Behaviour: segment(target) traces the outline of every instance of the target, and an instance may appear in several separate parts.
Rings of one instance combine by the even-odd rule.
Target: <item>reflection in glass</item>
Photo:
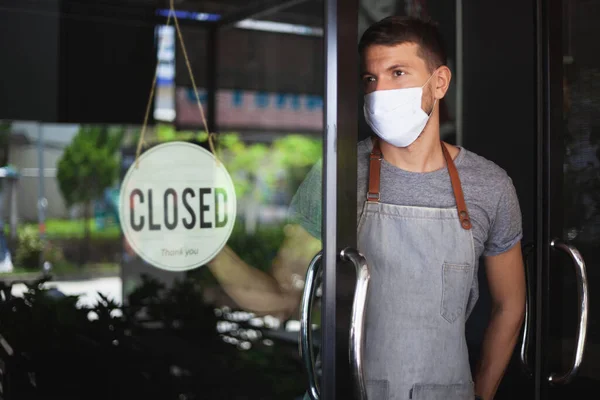
[[[41,364],[45,360],[34,351],[32,346],[56,346],[58,352],[77,349],[88,357],[92,350],[86,340],[130,355],[107,353],[99,358],[97,366],[117,362],[137,368],[138,378],[148,375],[157,384],[171,382],[161,393],[186,389],[189,395],[206,392],[206,382],[214,382],[212,397],[231,398],[249,392],[259,393],[267,389],[275,390],[271,380],[276,375],[282,380],[277,391],[299,395],[303,392],[304,380],[295,342],[299,325],[294,307],[283,307],[261,291],[251,294],[267,308],[252,310],[252,305],[235,297],[235,291],[219,282],[208,267],[177,274],[159,270],[144,262],[129,249],[120,231],[118,207],[119,183],[124,173],[134,161],[139,128],[95,125],[52,125],[24,122],[2,124],[11,144],[6,148],[9,163],[19,177],[15,198],[18,204],[17,233],[13,241],[9,224],[4,224],[5,253],[11,255],[14,267],[2,275],[2,321],[5,317],[16,322],[13,329],[2,329],[2,335],[13,347],[27,349]],[[294,271],[276,260],[286,236],[295,229],[288,223],[288,205],[305,175],[322,155],[320,138],[305,134],[273,135],[270,141],[253,141],[233,132],[218,135],[218,157],[226,166],[233,179],[239,206],[235,229],[227,245],[230,252],[255,271],[275,276],[298,293],[303,289],[303,266],[297,263]],[[161,124],[146,135],[148,147],[173,140],[189,141],[208,148],[206,133],[176,130]],[[183,349],[205,360],[159,372],[168,365],[155,352],[145,353],[156,346],[155,340],[160,340],[168,357],[181,357],[165,343],[182,341]],[[74,344],[64,340],[66,326],[75,335],[83,335],[84,343]],[[44,337],[38,324],[41,317],[57,331]],[[61,380],[40,364],[39,374],[58,384]],[[4,201],[3,216],[11,221],[11,202]],[[110,370],[108,379],[126,385],[116,377],[119,369]],[[231,374],[224,366],[232,363],[239,372]],[[224,376],[238,383],[240,388],[225,383]],[[18,322],[9,311],[15,307],[18,311]],[[314,250],[318,250],[318,241],[313,241]],[[37,206],[45,199],[43,210]],[[253,284],[245,281],[243,287]],[[129,388],[135,377],[125,387]]]
[[[322,2],[310,1],[257,20],[247,20],[219,33],[217,57],[210,60],[207,27],[232,9],[219,3],[214,10],[179,10],[178,15],[200,17],[182,23],[185,41],[206,115],[215,112],[215,152],[232,177],[238,201],[238,211],[234,229],[225,249],[211,264],[186,272],[169,272],[144,262],[131,248],[120,229],[119,198],[123,176],[135,160],[142,125],[105,124],[99,116],[93,124],[0,121],[0,305],[0,385],[19,398],[109,399],[126,398],[167,399],[301,399],[306,381],[298,350],[298,306],[308,260],[320,249],[320,241],[290,222],[288,209],[298,188],[322,154],[323,82]],[[211,151],[174,30],[160,19],[154,33],[154,55],[143,54],[143,58],[157,61],[157,87],[150,114],[154,121],[145,133],[143,151],[169,141],[186,141]],[[208,81],[209,63],[216,67],[216,77]],[[68,102],[78,104],[81,99],[65,91]],[[67,16],[83,29],[79,13]],[[129,88],[125,86],[110,95],[123,96]],[[214,104],[210,100],[209,91],[215,88]],[[320,323],[317,309],[312,322]],[[132,23],[125,17],[119,24]],[[111,19],[103,14],[108,27]]]
[[[563,147],[564,151],[563,176],[563,239],[578,249],[586,263],[589,285],[592,289],[600,281],[597,265],[600,261],[600,87],[600,59],[587,51],[600,32],[596,23],[600,2],[564,1],[562,17],[563,29]],[[577,284],[570,259],[564,256],[561,260],[562,275],[557,275],[560,283],[561,295],[560,318],[556,318],[562,325],[554,327],[561,341],[561,358],[563,371],[572,365],[575,348],[575,339],[577,323]],[[575,384],[571,386],[571,392],[577,388],[596,387],[600,381],[599,365],[600,355],[600,315],[592,305],[588,319],[587,343],[582,365]],[[598,291],[590,289],[590,304],[598,303]]]

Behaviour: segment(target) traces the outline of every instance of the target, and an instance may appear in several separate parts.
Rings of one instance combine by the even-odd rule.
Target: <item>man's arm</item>
[[[219,282],[226,293],[243,309],[263,315],[270,314],[285,318],[297,312],[302,293],[306,271],[311,259],[321,248],[321,243],[299,225],[289,225],[284,229],[285,239],[273,262],[270,273],[266,273],[246,263],[227,246],[207,265],[211,272]]]
[[[282,318],[287,318],[297,313],[304,285],[307,267],[316,253],[321,250],[321,226],[321,204],[322,162],[318,161],[312,168],[296,192],[290,205],[289,216],[291,222],[284,227],[284,240],[267,273],[247,264],[227,246],[207,265],[224,290],[241,308],[259,314],[270,314]]]
[[[475,376],[475,392],[485,400],[492,400],[496,392],[514,350],[524,318],[526,289],[524,269],[520,242],[505,253],[485,258],[485,264],[492,301],[491,320],[486,330],[482,347],[482,351]]]

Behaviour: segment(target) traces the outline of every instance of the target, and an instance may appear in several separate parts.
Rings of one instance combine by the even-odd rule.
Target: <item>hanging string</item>
[[[209,131],[206,117],[203,109],[189,58],[187,52],[177,16],[174,7],[174,0],[170,0],[170,7],[167,19],[166,27],[170,26],[171,18],[173,19],[180,44],[188,72],[194,92],[197,105],[199,109],[204,129],[208,136],[209,147],[219,164],[219,160],[214,143],[214,138],[215,134]],[[158,64],[155,72],[147,105],[143,124],[140,136],[138,141],[136,155],[136,169],[139,165],[139,157],[143,146],[146,144],[144,139],[153,98],[155,94],[158,71]]]
[[[143,123],[139,139],[138,138],[135,163],[136,161],[136,168],[140,167],[139,166],[139,158],[142,148],[142,146],[146,144],[144,139],[148,121],[150,109],[152,104],[152,101],[154,97],[157,79],[158,71],[158,61],[156,67],[147,104]],[[166,27],[170,26],[172,12],[173,11],[169,10]]]

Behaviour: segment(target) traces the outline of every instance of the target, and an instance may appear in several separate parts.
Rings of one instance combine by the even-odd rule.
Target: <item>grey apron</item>
[[[369,190],[358,228],[358,248],[369,262],[371,278],[366,310],[364,368],[369,400],[473,400],[474,392],[465,337],[465,321],[470,310],[469,297],[476,262],[471,225],[456,167],[446,147],[442,146],[452,185],[457,206],[450,208],[433,208],[391,205],[379,202],[379,183],[382,154],[377,139],[370,157]]]

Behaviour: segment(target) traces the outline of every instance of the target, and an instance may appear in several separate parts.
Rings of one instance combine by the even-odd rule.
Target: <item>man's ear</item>
[[[435,80],[435,98],[440,99],[444,98],[448,90],[452,76],[450,69],[446,66],[442,66],[437,69]]]

